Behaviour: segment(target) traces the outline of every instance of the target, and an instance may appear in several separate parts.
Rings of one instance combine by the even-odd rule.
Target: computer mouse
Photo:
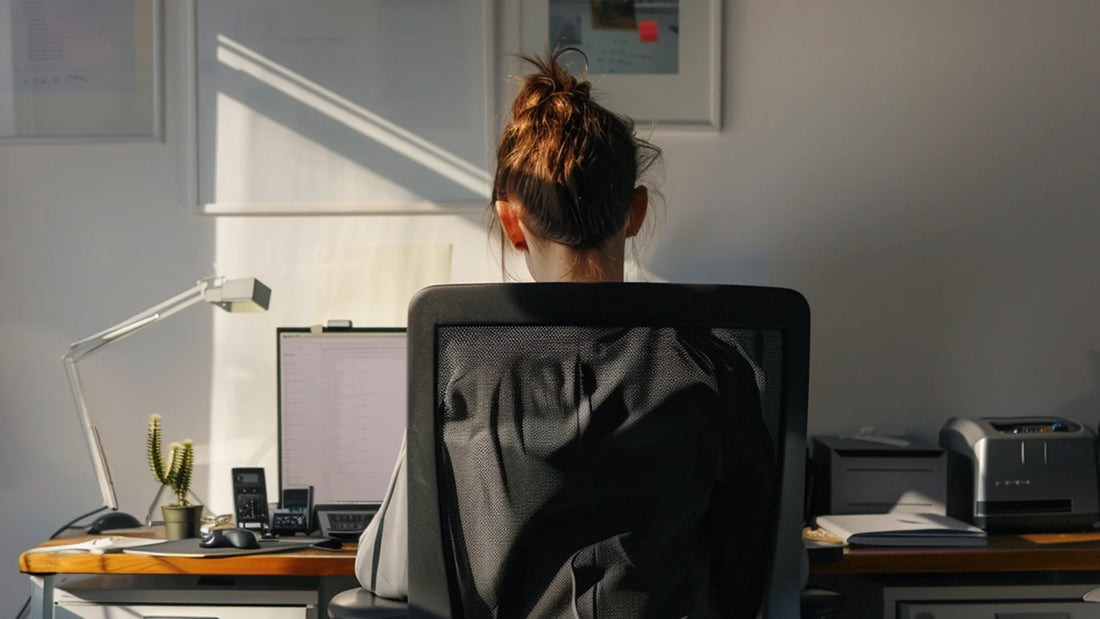
[[[224,528],[222,529],[215,529],[205,536],[200,539],[199,546],[205,548],[225,548],[229,547],[241,549],[255,549],[259,548],[259,544],[255,536],[252,532],[239,528]]]
[[[339,550],[342,548],[342,544],[341,540],[330,537],[321,539],[313,543],[312,546],[320,549],[333,550]]]
[[[133,516],[127,513],[116,511],[111,511],[97,518],[87,529],[87,533],[92,534],[99,534],[105,531],[119,529],[143,528],[145,526]]]

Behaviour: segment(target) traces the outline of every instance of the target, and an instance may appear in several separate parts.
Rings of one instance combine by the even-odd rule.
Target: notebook
[[[852,545],[905,546],[981,546],[987,543],[986,532],[978,527],[944,515],[928,513],[892,512],[881,514],[826,515],[817,517],[817,525]]]

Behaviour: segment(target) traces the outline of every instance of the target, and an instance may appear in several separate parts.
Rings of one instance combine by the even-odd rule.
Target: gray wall
[[[811,432],[851,432],[862,426],[929,439],[949,415],[1064,413],[1094,426],[1100,416],[1100,249],[1100,79],[1100,3],[1064,0],[934,1],[916,2],[760,0],[725,4],[724,130],[720,134],[658,133],[653,139],[665,149],[664,208],[643,257],[654,279],[765,284],[797,288],[808,298],[813,310]],[[82,364],[90,405],[104,434],[123,509],[142,516],[156,489],[143,467],[144,418],[153,411],[164,415],[167,438],[193,437],[200,448],[199,492],[216,511],[228,511],[228,468],[256,464],[274,468],[274,326],[318,323],[336,303],[313,284],[337,260],[372,254],[369,249],[421,243],[450,246],[452,281],[499,279],[479,216],[211,218],[191,214],[186,203],[186,88],[180,3],[166,6],[167,140],[162,144],[0,146],[0,497],[5,507],[0,557],[10,568],[0,580],[0,614],[12,614],[30,589],[15,569],[17,555],[99,501],[59,359],[68,343],[108,326],[213,272],[258,276],[275,289],[272,312],[244,319],[194,308]],[[364,293],[352,316],[360,324],[401,320],[380,304],[402,304],[408,292],[363,264]]]

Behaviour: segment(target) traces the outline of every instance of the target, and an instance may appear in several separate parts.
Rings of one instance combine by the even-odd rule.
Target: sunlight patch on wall
[[[395,183],[316,141],[310,139],[250,108],[230,96],[220,93],[217,97],[217,112],[220,125],[216,135],[216,156],[220,173],[215,178],[215,198],[217,202],[234,204],[261,203],[277,204],[295,201],[296,188],[316,183],[325,185],[325,201],[354,204],[366,185],[396,200],[413,202],[423,200],[416,193]],[[286,152],[294,152],[293,161],[286,157]],[[318,179],[318,171],[323,171],[324,177]]]
[[[214,270],[232,277],[257,277],[272,289],[269,311],[256,314],[213,313],[213,357],[210,369],[210,459],[207,500],[213,510],[221,513],[231,508],[231,468],[257,465],[265,468],[270,500],[278,490],[276,328],[321,325],[330,319],[351,319],[356,326],[404,326],[410,298],[422,287],[433,284],[491,279],[494,273],[485,253],[485,231],[479,216],[418,216],[302,217],[220,217],[216,220]]]
[[[354,246],[337,248],[318,246],[315,251],[317,315],[335,319],[351,319],[356,326],[406,326],[408,305],[414,294],[425,286],[450,282],[452,247],[448,244],[402,244],[394,245]]]
[[[218,35],[217,58],[219,62],[246,75],[296,101],[322,113],[352,130],[420,164],[433,172],[478,195],[488,195],[490,179],[488,172],[347,99],[315,82],[280,65],[224,35]],[[219,108],[219,134],[224,131],[223,126],[236,126],[222,115]]]

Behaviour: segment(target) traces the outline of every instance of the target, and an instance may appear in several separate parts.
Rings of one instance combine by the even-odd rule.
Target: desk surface
[[[839,561],[811,564],[813,574],[897,574],[928,573],[1057,571],[1100,571],[1100,533],[993,535],[986,547],[848,547]],[[213,558],[171,557],[116,553],[98,555],[89,553],[23,553],[20,557],[20,571],[29,574],[120,574],[147,575],[160,574],[290,576],[354,576],[355,544],[346,544],[341,551],[309,549],[266,554]],[[77,542],[94,536],[50,540],[39,547]]]
[[[986,547],[848,547],[839,561],[817,563],[810,565],[813,574],[886,574],[1056,571],[1100,571],[1100,533],[1050,534],[990,535]]]
[[[243,556],[208,558],[195,558],[128,554],[119,552],[106,554],[39,552],[21,554],[19,563],[21,572],[33,575],[58,574],[199,575],[272,576],[353,576],[356,546],[353,542],[336,551],[309,549]],[[39,548],[72,543],[92,539],[97,536],[82,536],[54,540],[41,544]]]

